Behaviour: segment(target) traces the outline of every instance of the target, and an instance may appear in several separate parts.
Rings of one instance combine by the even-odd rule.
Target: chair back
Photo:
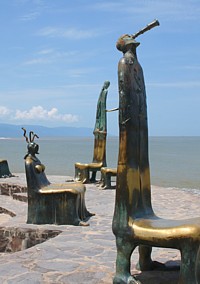
[[[117,173],[116,195],[115,210],[113,222],[113,231],[118,230],[123,227],[127,227],[130,223],[134,222],[134,218],[155,214],[153,212],[151,201],[151,194],[150,173],[148,153],[148,134],[147,117],[146,94],[142,69],[135,57],[132,61],[123,57],[120,61],[118,67],[119,95],[119,149]]]
[[[107,127],[107,117],[106,104],[108,89],[110,83],[109,81],[105,81],[99,96],[97,104],[96,117],[95,125],[93,133],[94,135],[94,144],[93,161],[91,162],[98,163],[103,163],[103,166],[106,166],[106,147]]]

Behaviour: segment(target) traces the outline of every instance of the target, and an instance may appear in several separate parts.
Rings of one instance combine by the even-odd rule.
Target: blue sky
[[[118,93],[117,70],[118,61],[123,56],[115,47],[118,37],[124,33],[133,34],[155,19],[159,20],[160,26],[136,38],[140,43],[137,53],[144,72],[147,95],[149,130],[149,134],[153,136],[172,135],[200,135],[200,0],[118,0],[114,1],[104,0],[99,1],[93,0],[0,0],[0,32],[1,36],[0,55],[0,122],[16,124],[38,124],[51,127],[55,126],[94,127],[96,111],[96,105],[100,91],[105,80],[111,80],[107,100],[107,108],[113,108],[118,106]],[[118,135],[118,112],[108,113],[108,133]]]

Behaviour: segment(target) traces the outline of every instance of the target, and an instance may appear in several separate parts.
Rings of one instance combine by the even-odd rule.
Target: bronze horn
[[[147,26],[136,33],[130,36],[133,38],[134,39],[140,35],[153,28],[160,25],[159,21],[158,20],[154,20],[154,21],[147,25]]]
[[[106,110],[106,112],[111,112],[119,110],[119,108],[112,108],[114,109]]]

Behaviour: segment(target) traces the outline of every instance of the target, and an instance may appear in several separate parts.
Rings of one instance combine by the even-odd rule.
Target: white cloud
[[[99,10],[97,11],[101,10],[105,12],[106,11],[108,12],[113,11],[111,12],[116,11],[122,11],[120,10],[124,8],[124,3],[116,2],[118,3],[111,1],[107,1],[105,2],[101,2],[93,3],[93,5],[90,5],[91,10],[92,9]]]
[[[51,120],[70,123],[79,121],[78,120],[78,116],[77,115],[67,114],[61,114],[59,113],[57,108],[53,108],[49,110],[45,109],[41,106],[34,106],[29,110],[22,111],[20,110],[16,110],[15,116],[14,119],[17,120],[36,120],[51,121]]]
[[[46,58],[34,58],[36,59],[31,59],[24,62],[23,64],[26,65],[31,65],[40,64],[44,64],[51,63],[51,60],[50,60]]]
[[[70,69],[65,72],[65,74],[69,77],[74,77],[74,78],[83,76],[84,75],[90,74],[94,74],[94,73],[99,71],[101,69],[97,68],[77,68],[75,69]]]
[[[42,36],[53,37],[57,37],[66,38],[70,39],[75,40],[83,39],[92,38],[95,36],[99,35],[99,32],[95,30],[82,30],[74,28],[63,28],[51,27],[47,27],[42,29],[38,32],[38,35]]]
[[[58,50],[59,51],[52,49],[48,48],[50,49],[44,49],[39,51],[33,55],[35,57],[23,62],[23,65],[30,65],[45,64],[49,64],[57,62],[61,59],[61,60],[66,59],[71,61],[73,56],[73,61],[75,56],[77,57],[78,52],[76,51],[63,52]],[[82,56],[83,58],[83,53]],[[79,57],[80,59],[80,54]]]
[[[43,49],[38,52],[38,54],[42,55],[46,55],[51,54],[55,51],[54,50],[50,48],[48,49]]]
[[[94,9],[99,11],[115,13],[119,12],[121,14],[122,12],[128,14],[132,16],[141,18],[141,15],[152,15],[152,16],[156,15],[160,18],[165,16],[168,21],[175,20],[182,20],[183,18],[186,20],[193,20],[199,18],[199,14],[200,8],[198,0],[190,0],[186,1],[180,0],[169,0],[165,1],[155,0],[133,1],[132,0],[126,1],[126,5],[122,0],[117,2],[115,1],[105,1],[107,2],[101,1],[89,6],[88,4],[88,9]]]
[[[40,13],[38,12],[32,12],[32,13],[22,16],[21,19],[23,21],[28,21],[35,20],[39,15],[40,17]]]
[[[6,107],[4,106],[0,106],[0,117],[7,116],[9,114],[10,114],[11,111]]]
[[[198,81],[180,81],[175,82],[168,82],[152,83],[147,83],[148,86],[153,87],[157,87],[161,88],[159,87],[170,88],[185,88],[200,87],[200,82]]]
[[[200,70],[200,66],[194,65],[187,65],[189,66],[184,66],[180,68],[182,69],[195,70]]]

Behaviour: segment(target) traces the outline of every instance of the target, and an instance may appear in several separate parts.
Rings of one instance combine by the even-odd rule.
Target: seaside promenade
[[[25,283],[35,283],[84,284],[111,284],[115,269],[116,251],[115,242],[115,238],[112,232],[112,221],[114,206],[115,190],[101,190],[95,185],[89,183],[86,187],[86,205],[88,210],[97,214],[88,221],[91,226],[85,227],[46,225],[34,225],[26,224],[27,210],[27,203],[18,200],[14,200],[12,196],[0,195],[0,208],[4,208],[16,214],[16,216],[12,217],[6,214],[0,214],[0,227],[25,228],[51,230],[58,230],[62,232],[59,235],[31,248],[13,253],[1,253],[0,264],[0,283]],[[175,189],[168,189],[152,186],[152,201],[155,212],[160,217],[176,219],[180,219],[200,216],[200,206],[199,208],[200,195],[193,193],[186,192]],[[179,271],[161,271],[141,272],[136,270],[135,265],[137,263],[138,255],[137,250],[132,254],[132,272],[143,284],[173,284],[177,283]],[[152,256],[154,260],[165,262],[169,267],[180,263],[180,255],[177,250],[158,248],[154,248]],[[26,185],[24,174],[15,174],[15,177],[4,179],[0,179],[1,184],[9,184]],[[58,176],[47,176],[51,182],[64,182],[71,177]]]

